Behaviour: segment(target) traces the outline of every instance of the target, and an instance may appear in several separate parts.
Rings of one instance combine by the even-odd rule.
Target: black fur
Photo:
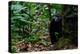
[[[58,41],[58,38],[62,36],[62,20],[60,16],[56,15],[54,16],[53,17],[53,18],[50,23],[49,32],[51,40],[52,45],[53,44]],[[55,32],[59,33],[59,36],[57,37],[56,38]],[[56,20],[56,18],[57,18],[57,19]]]

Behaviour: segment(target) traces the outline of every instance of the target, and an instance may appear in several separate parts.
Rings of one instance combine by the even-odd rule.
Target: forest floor
[[[26,44],[27,46],[26,50],[22,49],[22,50],[19,51],[21,52],[28,52],[41,51],[47,51],[54,50],[55,43],[54,45],[51,44],[50,37],[48,36],[43,36],[39,38],[43,39],[42,40],[36,43],[32,44],[30,43]]]
[[[53,45],[51,44],[50,37],[49,36],[43,36],[41,38],[43,41],[41,41],[37,43],[34,43],[34,44],[27,44],[28,47],[26,48],[26,50],[22,50],[20,52],[37,52],[37,51],[52,51],[52,50],[59,50],[59,49],[56,49],[56,44],[53,44]],[[73,49],[78,47],[75,46],[74,45],[69,45],[68,49]],[[62,49],[64,50],[64,49],[67,49],[66,47],[67,45],[64,46]],[[46,40],[44,41],[44,40]],[[46,41],[46,42],[45,42]]]
[[[45,51],[54,50],[54,45],[51,44],[50,39],[48,36],[46,36],[41,39],[49,40],[45,43],[45,41],[42,41],[40,44],[40,42],[32,45],[32,47],[27,50],[30,51]]]

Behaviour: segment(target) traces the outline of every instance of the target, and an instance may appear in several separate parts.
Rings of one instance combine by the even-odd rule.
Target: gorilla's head
[[[54,15],[53,14],[53,19],[56,23],[57,22],[61,20],[61,16],[58,14]]]

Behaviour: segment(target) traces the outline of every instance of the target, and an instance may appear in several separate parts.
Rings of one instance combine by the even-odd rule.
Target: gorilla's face
[[[60,21],[61,17],[59,16],[55,16],[57,15],[53,16],[54,21],[56,22]]]

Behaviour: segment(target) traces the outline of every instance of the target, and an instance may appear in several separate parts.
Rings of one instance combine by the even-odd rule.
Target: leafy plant
[[[34,43],[39,41],[40,40],[39,36],[33,35],[32,35],[27,38],[25,38],[25,42],[27,42]]]

